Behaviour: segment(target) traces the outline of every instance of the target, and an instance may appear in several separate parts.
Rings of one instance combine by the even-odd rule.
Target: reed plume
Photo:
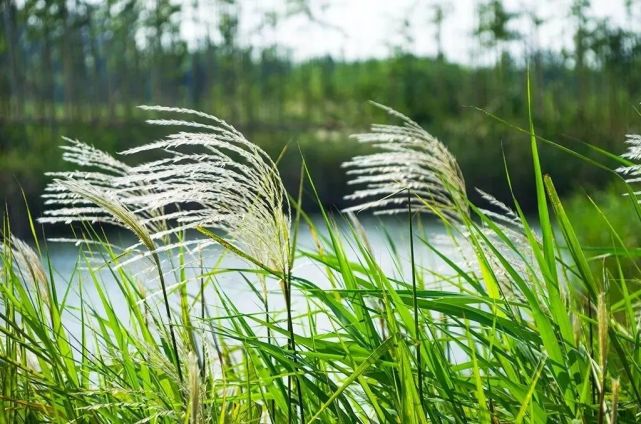
[[[356,203],[345,211],[373,210],[377,214],[405,213],[409,205],[415,212],[429,212],[450,218],[455,222],[463,221],[463,215],[469,216],[464,178],[456,160],[443,143],[422,128],[408,117],[386,106],[373,103],[391,116],[400,120],[403,125],[390,125],[376,124],[372,125],[370,132],[352,135],[358,142],[370,145],[377,150],[373,153],[355,157],[342,165],[350,179],[347,184],[360,187],[344,198]],[[408,199],[407,191],[413,193]]]
[[[81,168],[67,172],[48,172],[47,176],[52,177],[52,181],[46,186],[44,196],[46,209],[43,217],[39,218],[40,223],[64,223],[68,224],[81,222],[110,224],[132,230],[130,220],[123,221],[114,208],[132,210],[140,208],[139,196],[146,194],[140,187],[131,186],[132,182],[128,178],[131,174],[133,168],[111,155],[92,146],[78,141],[63,137],[67,144],[61,146],[64,160]],[[140,211],[134,218],[138,223],[153,232],[158,232],[163,229],[164,222],[148,211]],[[100,198],[108,205],[114,203],[113,207],[106,207],[95,202]],[[140,240],[144,244],[149,244],[147,240]],[[141,234],[135,232],[140,238]]]
[[[616,170],[625,180],[629,184],[641,182],[641,158],[641,135],[627,134],[625,143],[628,145],[626,152],[620,155],[623,158],[628,159],[636,163],[626,166],[618,167]],[[637,196],[641,195],[641,191],[635,191],[633,194]]]
[[[155,142],[124,151],[122,155],[131,155],[148,151],[156,151],[166,157],[133,167],[125,180],[128,186],[123,191],[128,197],[131,190],[146,189],[147,193],[136,198],[140,205],[134,212],[154,215],[153,221],[167,222],[171,221],[177,224],[155,233],[154,238],[170,235],[176,235],[190,229],[207,228],[221,230],[234,245],[257,261],[286,274],[290,261],[290,206],[278,171],[273,161],[263,150],[249,141],[232,126],[214,116],[187,109],[152,106],[142,106],[145,110],[173,113],[203,118],[205,123],[184,120],[166,119],[156,119],[146,121],[154,125],[179,126],[193,130],[176,133]],[[204,238],[202,242],[210,245],[212,240]]]
[[[43,301],[48,304],[50,301],[47,274],[37,252],[22,240],[12,235],[4,236],[0,249],[0,271],[4,267],[16,274],[23,282],[28,282],[31,287],[37,290]]]

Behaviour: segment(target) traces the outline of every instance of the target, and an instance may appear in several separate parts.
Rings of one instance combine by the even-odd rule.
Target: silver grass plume
[[[490,218],[491,220],[509,236],[514,236],[518,238],[523,238],[523,224],[520,217],[511,208],[501,201],[497,199],[492,195],[476,187],[476,191],[486,203],[496,209],[492,210],[485,208],[480,209],[486,217]]]
[[[265,155],[228,125],[214,117],[197,112],[178,109],[156,108],[154,109],[189,113],[208,118],[218,126],[190,123],[185,124],[209,130],[213,133],[192,137],[183,133],[168,137],[168,143],[158,142],[145,146],[151,149],[161,148],[171,154],[170,158],[131,167],[108,154],[85,144],[67,139],[68,144],[63,147],[65,160],[86,169],[69,172],[50,173],[54,180],[47,187],[45,201],[48,208],[40,222],[51,223],[62,222],[66,223],[79,222],[104,223],[119,225],[133,232],[141,241],[127,250],[134,251],[142,244],[146,249],[124,263],[144,257],[151,257],[160,281],[178,373],[182,379],[177,343],[173,327],[167,291],[159,253],[192,243],[184,239],[184,230],[198,226],[222,228],[239,240],[247,241],[252,233],[258,239],[269,233],[269,227],[284,228],[287,234],[278,240],[288,239],[289,222],[277,221],[284,215],[281,208],[267,224],[254,217],[264,212],[265,199],[256,195],[254,204],[245,198],[245,204],[228,200],[235,195],[246,193],[247,180],[253,177],[269,189],[274,180],[272,162],[270,167],[260,155]],[[197,146],[200,137],[208,154],[186,155],[174,150],[181,145]],[[285,244],[261,240],[257,242],[247,242],[248,249],[257,254],[274,246]],[[287,255],[270,255],[282,270],[289,263]],[[224,169],[238,169],[245,172],[245,177],[232,178]],[[236,163],[230,158],[234,154],[250,163],[253,167]],[[165,213],[164,206],[176,206],[177,212]],[[181,211],[180,206],[186,203],[193,207],[187,211]],[[181,121],[158,121],[159,124],[177,124]],[[200,246],[213,243],[205,239],[197,241]],[[282,182],[277,188],[282,200]],[[169,240],[172,235],[177,237],[173,245]],[[174,221],[177,225],[168,227]]]
[[[625,142],[628,146],[625,153],[621,154],[621,157],[636,162],[631,165],[617,168],[616,171],[624,178],[625,182],[632,185],[641,182],[641,135],[637,134],[627,134]],[[641,190],[637,190],[632,192],[637,202],[640,202],[639,196],[641,196]],[[637,320],[641,323],[641,307],[637,307]]]
[[[42,223],[103,223],[122,227],[132,232],[139,239],[139,243],[127,247],[120,256],[128,254],[132,259],[120,261],[119,267],[163,249],[154,242],[153,234],[162,233],[166,228],[166,222],[158,218],[157,211],[135,213],[131,211],[140,207],[139,197],[148,193],[141,188],[132,186],[127,179],[131,172],[131,167],[107,153],[87,144],[72,139],[64,138],[67,143],[61,147],[64,160],[82,169],[65,172],[50,172],[46,174],[54,179],[46,186],[44,196],[46,209],[43,216],[37,220]],[[92,240],[82,239],[53,239],[53,241],[71,241],[77,244],[89,244]],[[140,251],[141,246],[146,248]]]
[[[641,135],[634,135],[630,134],[626,136],[626,143],[628,147],[627,151],[621,155],[621,157],[638,162],[629,166],[620,167],[616,169],[617,172],[624,176],[626,182],[630,184],[641,182],[641,159]],[[637,196],[641,194],[641,190],[634,193]]]
[[[480,189],[476,188],[477,192],[488,205],[495,209],[491,210],[486,207],[478,209],[487,218],[511,241],[518,251],[514,249],[508,249],[504,242],[500,238],[498,234],[484,222],[482,230],[486,237],[492,241],[496,241],[499,246],[499,251],[508,259],[513,259],[509,262],[516,267],[518,261],[518,256],[527,254],[529,259],[533,255],[532,250],[528,248],[529,242],[523,222],[518,214],[503,202],[497,199],[492,195]],[[524,263],[522,263],[517,268],[525,275]],[[534,238],[540,242],[539,238],[535,233]]]
[[[131,167],[105,152],[87,144],[64,137],[67,144],[62,146],[64,160],[83,169],[66,172],[51,172],[46,174],[54,179],[46,186],[44,196],[46,209],[39,221],[43,223],[57,223],[62,222],[68,224],[75,222],[106,223],[131,229],[114,211],[97,204],[95,200],[99,197],[106,201],[113,202],[126,209],[135,209],[141,206],[137,199],[145,193],[140,187],[133,187],[126,177],[131,174]],[[164,222],[148,211],[136,215],[140,224],[156,232],[164,230]]]
[[[12,235],[4,237],[4,241],[0,245],[0,272],[5,265],[12,270],[14,274],[24,282],[28,284],[39,292],[43,300],[48,303],[49,301],[48,278],[38,254],[24,241]]]
[[[409,213],[408,219],[413,305],[415,352],[418,372],[417,379],[419,399],[423,400],[422,358],[420,336],[421,330],[418,306],[412,212],[428,212],[456,224],[462,224],[470,220],[464,178],[456,160],[443,143],[428,133],[416,123],[406,116],[390,108],[377,103],[372,103],[401,121],[402,125],[373,124],[369,133],[356,134],[351,136],[361,143],[368,144],[378,150],[373,153],[355,157],[342,164],[351,178],[347,183],[359,187],[345,199],[356,201],[356,205],[346,209],[345,213],[369,209],[379,214]]]
[[[49,174],[55,179],[48,185],[45,197],[48,208],[40,223],[74,222],[107,223],[123,226],[136,234],[140,242],[127,250],[133,251],[143,244],[147,249],[124,262],[151,257],[158,272],[167,315],[171,324],[171,314],[159,253],[180,247],[195,246],[198,250],[220,241],[241,255],[276,271],[282,275],[290,293],[291,261],[290,238],[291,213],[285,190],[275,164],[264,151],[249,141],[232,126],[214,116],[188,109],[156,106],[142,106],[144,110],[173,113],[201,120],[157,119],[147,121],[154,125],[180,126],[188,129],[151,143],[121,153],[127,155],[150,151],[163,154],[163,158],[130,166],[93,147],[69,140],[70,145],[63,147],[65,160],[90,170]],[[211,233],[211,237],[189,240],[185,238],[186,231],[202,228],[220,230],[226,234],[227,241]],[[173,327],[169,324],[178,375],[182,382],[182,372]],[[294,351],[293,332],[289,338]],[[291,323],[291,311],[288,306],[288,319]]]
[[[66,173],[59,176],[49,186],[59,195],[54,197],[52,203],[61,206],[62,212],[49,209],[49,217],[42,218],[40,222],[64,222],[85,221],[109,223],[119,225],[133,232],[152,255],[161,286],[166,313],[169,323],[169,330],[174,354],[174,358],[179,377],[182,382],[182,374],[177,341],[174,330],[166,285],[160,261],[152,235],[142,217],[131,211],[131,205],[127,204],[128,197],[119,195],[120,186],[111,182],[111,174],[79,172],[81,173]],[[108,161],[109,156],[99,155],[99,161]],[[102,162],[96,162],[92,165],[99,167]]]
[[[191,130],[172,134],[161,140],[121,152],[125,155],[148,151],[156,151],[165,153],[164,158],[132,167],[125,180],[126,186],[119,194],[129,197],[129,190],[146,190],[147,194],[137,195],[134,213],[153,215],[152,221],[172,222],[176,224],[154,234],[154,238],[181,234],[187,230],[199,228],[221,229],[237,248],[258,261],[282,273],[288,269],[290,253],[290,206],[276,165],[264,151],[248,140],[231,125],[211,115],[187,109],[153,106],[142,106],[146,110],[175,113],[201,118],[204,122],[168,119],[147,120],[150,124],[186,127]],[[202,243],[211,244],[211,240],[202,239]]]
[[[628,159],[636,163],[632,164],[632,165],[620,167],[615,170],[622,175],[626,183],[631,184],[635,184],[641,182],[641,135],[635,134],[627,134],[625,142],[628,146],[626,152],[620,155],[623,158]],[[639,196],[641,196],[641,190],[633,191],[633,194],[638,202],[640,202]],[[637,307],[637,320],[641,323],[641,307]]]
[[[237,247],[257,260],[279,271],[286,271],[289,261],[290,207],[276,166],[265,152],[247,139],[229,124],[211,115],[187,109],[143,105],[144,110],[185,114],[205,119],[205,123],[182,120],[148,120],[150,124],[188,127],[196,131],[172,134],[161,140],[122,152],[125,156],[145,151],[160,151],[167,157],[134,166],[130,166],[106,153],[86,144],[67,139],[68,145],[63,146],[65,160],[89,170],[49,173],[55,180],[48,185],[44,196],[47,209],[39,221],[45,223],[70,223],[77,222],[106,223],[121,226],[133,231],[141,241],[138,245],[130,246],[129,250],[135,250],[142,243],[148,250],[140,252],[120,265],[178,247],[194,246],[201,249],[215,243],[210,239],[185,240],[182,235],[187,230],[201,227],[223,230]]]
[[[503,235],[509,239],[513,246],[508,245],[499,235],[497,231],[484,222],[480,229],[487,241],[482,238],[477,238],[477,242],[481,245],[488,260],[503,291],[504,295],[523,300],[523,296],[513,282],[511,277],[497,256],[499,255],[508,262],[520,275],[525,276],[536,273],[528,264],[532,263],[534,255],[530,247],[530,243],[525,233],[525,228],[519,215],[503,202],[483,190],[476,188],[477,192],[488,206],[484,208],[479,208],[480,212],[494,224]],[[541,291],[540,285],[532,284],[533,291]],[[489,242],[499,253],[494,252],[486,246]],[[468,233],[464,233],[466,239],[472,236]],[[468,255],[461,255],[465,258]]]
[[[347,184],[361,187],[345,198],[357,203],[349,208],[345,211],[358,211],[371,208],[376,214],[391,214],[407,212],[408,201],[413,211],[441,214],[455,222],[463,222],[463,215],[469,216],[464,178],[456,160],[443,143],[431,135],[408,117],[386,106],[372,102],[376,106],[387,112],[391,116],[400,120],[402,125],[373,124],[370,132],[352,135],[359,142],[373,146],[377,152],[356,157],[342,164],[351,178]],[[413,196],[407,196],[408,189]]]

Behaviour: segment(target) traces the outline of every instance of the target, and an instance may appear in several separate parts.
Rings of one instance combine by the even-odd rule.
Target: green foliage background
[[[564,21],[574,34],[574,46],[558,53],[535,45],[530,35],[520,32],[516,19],[530,19],[537,29],[544,22],[526,10],[507,10],[500,0],[482,1],[476,11],[478,24],[472,29],[478,44],[476,55],[489,65],[468,66],[449,62],[441,40],[441,23],[449,17],[443,1],[435,3],[432,24],[425,27],[425,35],[434,33],[440,49],[436,57],[419,57],[408,51],[412,36],[405,34],[400,45],[391,45],[389,58],[354,61],[325,57],[296,62],[283,46],[248,47],[239,34],[242,1],[218,0],[208,5],[218,24],[190,48],[178,32],[181,20],[190,19],[182,4],[161,0],[152,4],[131,0],[114,0],[105,2],[28,1],[2,0],[3,29],[0,33],[0,196],[9,206],[15,228],[24,227],[21,189],[25,192],[35,216],[41,211],[39,196],[44,184],[43,171],[64,168],[57,148],[63,134],[113,152],[137,145],[155,135],[143,121],[146,116],[134,107],[140,104],[160,104],[196,108],[227,119],[275,156],[289,145],[281,167],[287,186],[297,187],[298,145],[316,176],[320,198],[327,207],[341,206],[346,183],[337,167],[358,148],[347,138],[350,133],[364,130],[373,118],[367,99],[387,104],[406,114],[447,143],[460,162],[470,187],[476,186],[508,199],[502,158],[508,159],[513,186],[525,209],[532,208],[534,196],[530,165],[524,160],[528,138],[486,114],[494,114],[514,125],[526,127],[524,89],[526,62],[530,67],[534,89],[533,108],[539,134],[580,152],[587,152],[581,141],[620,153],[624,134],[638,130],[640,121],[634,107],[641,101],[641,75],[633,71],[641,64],[641,34],[590,14],[588,1],[573,1]],[[604,177],[599,171],[545,148],[541,152],[562,196],[580,186],[603,186]],[[287,2],[291,14],[307,14],[313,1]],[[275,28],[284,17],[266,14],[263,25]],[[517,58],[509,53],[514,45],[525,44],[527,53]],[[626,1],[631,20],[638,14],[634,4]]]

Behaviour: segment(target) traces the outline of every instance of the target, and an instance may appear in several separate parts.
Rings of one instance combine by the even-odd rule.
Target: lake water
[[[128,314],[123,297],[110,269],[104,265],[104,260],[90,259],[96,264],[91,267],[102,266],[93,278],[86,265],[87,260],[78,247],[69,243],[49,242],[47,251],[55,274],[54,279],[60,300],[67,291],[66,303],[71,307],[69,314],[73,315],[74,307],[79,306],[82,299],[101,311],[97,285],[101,287],[110,299],[117,314]],[[406,216],[384,218],[364,217],[361,221],[377,262],[388,275],[410,282],[411,278],[409,263],[409,236]],[[200,290],[202,269],[212,270],[218,261],[217,269],[252,269],[251,265],[229,252],[225,252],[219,247],[211,247],[190,258],[193,266],[187,276],[188,293],[195,295]],[[252,313],[263,311],[263,307],[259,299],[239,272],[227,272],[216,275],[212,281],[220,291],[229,297],[241,312]],[[424,245],[420,238],[443,239],[444,230],[439,225],[430,224],[415,226],[415,246],[416,262],[428,282],[431,274],[425,270],[448,274],[448,267]],[[139,286],[143,287],[151,302],[159,307],[162,298],[155,270],[148,260],[141,260],[127,267],[127,271],[134,276]],[[326,269],[308,258],[298,256],[294,266],[293,275],[313,282],[322,288],[331,289]],[[276,314],[284,310],[284,300],[277,281],[269,280],[268,285],[270,309]],[[341,229],[347,255],[354,260],[358,259],[347,221],[339,216],[337,223]],[[210,285],[204,293],[209,314],[217,316],[224,315],[216,291]],[[314,240],[308,228],[303,225],[299,234],[298,245],[302,249],[315,251]],[[167,284],[173,288],[180,277],[171,272],[177,260],[165,254],[163,265],[166,275],[170,275]],[[126,234],[115,234],[109,240],[115,245],[126,246],[136,241]],[[293,308],[300,311],[308,305],[299,293],[293,291]],[[441,241],[437,243],[441,250],[457,257],[454,249]],[[76,319],[65,320],[72,331],[77,327]],[[244,273],[250,281],[257,285],[256,277],[250,273]],[[322,235],[324,225],[317,219],[318,228]],[[199,267],[202,260],[203,268]]]

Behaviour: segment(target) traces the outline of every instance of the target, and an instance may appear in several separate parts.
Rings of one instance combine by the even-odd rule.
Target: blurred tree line
[[[633,24],[641,19],[641,1],[624,0],[629,21],[620,26],[590,14],[589,0],[572,0],[565,11],[567,26],[573,33],[573,47],[555,53],[537,44],[546,19],[529,10],[508,10],[501,0],[479,0],[475,28],[470,28],[478,42],[479,65],[462,65],[448,61],[442,31],[452,7],[443,1],[422,5],[431,15],[423,31],[433,39],[438,53],[433,57],[419,57],[411,52],[412,36],[405,21],[400,23],[401,41],[391,47],[389,58],[349,61],[326,56],[297,62],[283,46],[250,47],[240,41],[240,0],[106,0],[0,0],[0,194],[12,212],[14,225],[21,225],[23,189],[35,215],[40,209],[38,196],[44,184],[43,171],[64,168],[59,158],[60,135],[77,138],[113,152],[163,135],[142,123],[143,115],[135,106],[141,104],[162,104],[200,109],[224,117],[275,156],[289,143],[281,168],[287,184],[295,187],[298,176],[299,147],[310,163],[323,203],[340,207],[345,186],[339,163],[360,149],[346,138],[350,132],[363,130],[372,120],[383,118],[365,102],[371,98],[408,114],[449,145],[460,161],[469,184],[508,197],[503,157],[507,158],[514,188],[525,207],[533,202],[526,137],[469,105],[478,107],[525,128],[526,112],[524,89],[526,62],[530,65],[538,133],[579,151],[588,152],[578,140],[621,152],[624,134],[639,128],[641,120],[634,109],[641,99],[641,35]],[[563,192],[587,184],[600,185],[606,175],[553,149],[544,148],[544,162]],[[216,16],[216,26],[205,25],[206,34],[189,43],[179,33],[186,18],[200,28],[199,13],[186,13],[187,8]],[[303,14],[313,21],[311,0],[285,0],[289,14]],[[262,27],[276,28],[283,16],[267,12]]]

